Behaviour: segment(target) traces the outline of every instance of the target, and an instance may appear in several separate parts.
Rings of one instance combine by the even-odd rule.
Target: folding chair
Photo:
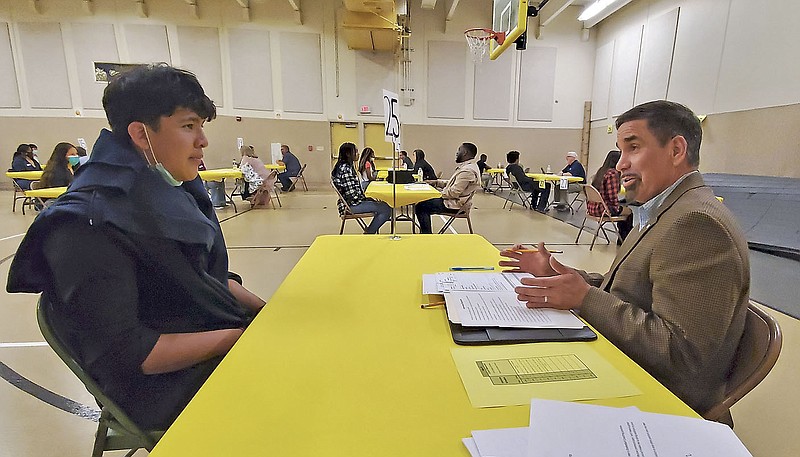
[[[603,234],[607,241],[607,245],[611,243],[604,227],[605,223],[611,223],[619,239],[619,233],[615,223],[625,221],[629,215],[612,216],[606,204],[598,190],[589,184],[585,185],[581,185],[587,202],[597,202],[601,204],[603,209],[601,216],[594,216],[586,214],[575,241],[575,244],[578,244],[580,236],[585,226],[587,219],[595,220],[598,224],[598,226],[591,243],[590,250],[591,251],[600,232],[602,230]]]
[[[530,198],[530,194],[522,189],[519,183],[516,178],[512,174],[508,174],[507,178],[510,184],[510,189],[509,193],[506,197],[503,207],[504,210],[509,202],[510,202],[509,210],[510,212],[516,202],[510,197],[515,196],[520,200],[523,207],[528,208],[527,202]]]
[[[456,213],[447,213],[444,215],[449,215],[450,217],[445,223],[441,229],[438,233],[443,234],[451,225],[456,219],[466,219],[469,227],[470,234],[474,233],[471,223],[470,214],[471,205],[471,201],[476,191],[473,191],[461,206]]]
[[[345,213],[340,215],[339,216],[342,222],[340,228],[340,235],[343,234],[344,227],[347,220],[356,220],[363,230],[366,231],[368,224],[362,218],[369,217],[373,217],[373,213],[354,213],[350,206],[347,202],[342,196],[338,189],[332,181],[331,184],[339,199],[344,203],[345,207]]]
[[[71,355],[59,336],[55,334],[51,324],[50,306],[40,298],[37,307],[37,319],[39,327],[46,341],[58,356],[83,383],[88,391],[93,395],[102,406],[98,427],[91,457],[102,457],[104,451],[121,450],[130,450],[124,456],[129,457],[141,448],[151,451],[165,431],[143,431],[108,397],[104,394],[91,376],[87,373],[83,369]]]
[[[732,418],[730,416],[730,407],[752,390],[764,379],[774,366],[780,354],[782,343],[782,336],[780,328],[776,320],[758,306],[752,299],[749,304],[743,334],[734,357],[731,369],[728,375],[724,399],[703,414],[704,419],[728,423],[733,426]]]
[[[568,205],[572,213],[581,208],[584,204],[584,200],[580,198],[583,193],[581,188],[579,187],[577,192],[575,192],[575,195],[571,201],[569,201],[570,188],[568,185],[567,193],[567,197]],[[575,208],[574,205],[577,201],[581,203]]]
[[[308,186],[307,188],[306,182],[303,175],[304,171],[306,168],[307,164],[303,164],[300,170],[297,175],[293,177],[289,177],[291,184],[287,191],[293,191],[298,181],[302,181],[304,191],[308,191]]]
[[[12,208],[12,212],[15,212],[17,200],[24,200],[21,204],[22,214],[25,215],[25,205],[33,206],[33,202],[30,198],[25,195],[25,190],[21,188],[16,179],[12,179],[14,193],[13,194]],[[13,171],[11,168],[7,171]]]

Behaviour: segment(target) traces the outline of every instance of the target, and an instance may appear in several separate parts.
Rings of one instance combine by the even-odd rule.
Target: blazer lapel
[[[619,266],[628,256],[639,243],[647,232],[655,225],[663,213],[667,210],[681,197],[689,190],[704,186],[704,182],[701,175],[698,171],[686,177],[663,202],[651,218],[652,222],[648,222],[646,226],[637,231],[632,231],[621,247],[613,263],[600,286],[601,290],[607,290],[613,279],[617,271]]]

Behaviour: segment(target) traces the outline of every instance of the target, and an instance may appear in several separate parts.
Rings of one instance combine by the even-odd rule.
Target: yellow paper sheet
[[[474,407],[491,407],[529,404],[532,398],[548,399],[566,401],[589,400],[632,396],[642,394],[624,375],[615,369],[586,343],[541,343],[507,346],[461,347],[450,350],[463,384]]]

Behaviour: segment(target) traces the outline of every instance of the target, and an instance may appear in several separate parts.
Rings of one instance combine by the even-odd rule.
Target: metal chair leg
[[[578,234],[576,238],[575,244],[578,244],[583,228],[584,229],[586,221],[587,221],[587,217],[584,217],[584,219],[580,228]]]

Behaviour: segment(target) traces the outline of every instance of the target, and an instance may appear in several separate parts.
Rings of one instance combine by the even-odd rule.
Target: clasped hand
[[[529,250],[529,252],[518,252],[528,249],[521,245],[515,245],[510,249],[501,251],[499,255],[513,260],[504,260],[499,262],[499,266],[512,267],[514,272],[524,272],[532,274],[535,278],[524,278],[520,281],[524,284],[515,289],[519,300],[525,301],[529,308],[579,309],[590,287],[583,277],[574,269],[563,265],[548,252],[543,243],[539,243],[536,250]]]

